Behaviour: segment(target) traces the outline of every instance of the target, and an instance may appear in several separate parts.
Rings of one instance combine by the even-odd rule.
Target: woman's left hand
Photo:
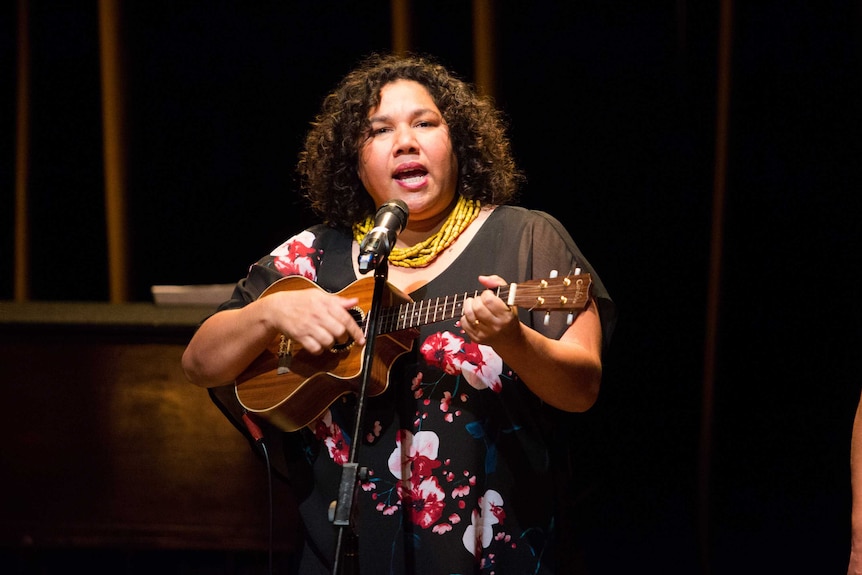
[[[487,288],[475,297],[467,298],[463,305],[462,327],[472,341],[493,346],[494,342],[502,338],[515,337],[519,330],[519,321],[516,308],[508,306],[505,301],[496,295],[494,288],[506,285],[506,281],[498,275],[485,276],[479,275],[479,282]]]

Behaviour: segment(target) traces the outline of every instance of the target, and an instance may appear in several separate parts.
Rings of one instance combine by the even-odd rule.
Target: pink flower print
[[[470,490],[470,485],[461,485],[454,488],[451,495],[453,499],[458,498],[465,497],[469,494]]]
[[[482,549],[490,544],[490,536],[486,544],[484,540],[484,526],[482,523],[480,514],[478,510],[473,510],[471,517],[471,524],[467,526],[462,537],[462,542],[468,552],[478,559],[481,555]]]
[[[423,373],[420,371],[411,381],[411,389],[414,393],[414,398],[417,399],[421,398],[425,394],[421,386],[423,381]]]
[[[504,509],[503,509],[502,505],[498,505],[491,503],[489,507],[490,511],[497,520],[495,523],[499,523],[501,524],[505,523],[506,514]]]
[[[464,360],[461,364],[462,374],[471,387],[479,390],[487,388],[499,393],[502,387],[500,376],[503,366],[502,358],[489,346],[470,343],[465,345],[465,353],[469,358]]]
[[[317,251],[312,247],[315,238],[314,234],[308,231],[304,231],[294,236],[272,251],[270,255],[274,257],[274,264],[277,270],[284,275],[300,275],[312,281],[316,280],[316,269],[312,257]]]
[[[488,547],[491,543],[493,538],[493,526],[499,522],[500,514],[505,515],[502,511],[503,500],[500,494],[493,490],[488,490],[480,500],[480,508],[472,510],[471,525],[466,527],[462,540],[466,550],[478,558],[481,554],[481,550]]]
[[[413,523],[427,529],[439,520],[445,506],[444,499],[445,495],[435,477],[428,477],[413,486],[409,493],[405,491],[402,495],[403,506],[408,512],[408,516]]]
[[[322,417],[315,422],[314,431],[315,437],[319,440],[323,441],[327,436],[329,432],[328,425],[324,421]]]
[[[451,392],[445,390],[443,397],[440,401],[440,410],[444,412],[448,412],[452,400],[452,396]]]
[[[441,466],[441,462],[435,459],[430,459],[418,453],[413,460],[413,475],[417,480],[421,478],[432,476],[434,470]]]
[[[431,475],[432,471],[442,465],[437,459],[439,444],[439,438],[436,433],[428,431],[421,431],[414,434],[407,430],[399,430],[396,434],[396,447],[391,454],[388,460],[389,471],[397,478],[406,480],[416,476],[415,482]]]
[[[332,421],[331,411],[327,410],[324,415],[315,422],[315,436],[319,439],[323,441],[332,460],[339,465],[346,463],[349,457],[349,446],[339,425]]]
[[[420,351],[428,365],[436,366],[444,370],[448,374],[453,375],[459,372],[461,359],[459,356],[464,339],[457,336],[448,331],[435,333],[426,338],[421,347]]]
[[[444,414],[444,420],[449,423],[453,422],[455,417],[460,415],[460,410],[450,411],[452,405],[453,397],[450,391],[445,391],[439,405],[440,409]]]
[[[411,389],[414,390],[418,388],[422,384],[423,378],[423,374],[420,370],[415,377],[413,377],[411,381]]]
[[[479,344],[472,342],[468,342],[463,345],[462,350],[462,361],[469,362],[478,365],[483,361],[483,353]]]
[[[374,442],[379,437],[382,430],[382,426],[379,420],[375,420],[372,431],[368,432],[366,435],[366,442],[370,444]]]
[[[333,431],[331,435],[325,439],[325,444],[332,460],[339,465],[343,465],[348,461],[349,455],[349,450],[342,431],[337,424],[333,424]]]

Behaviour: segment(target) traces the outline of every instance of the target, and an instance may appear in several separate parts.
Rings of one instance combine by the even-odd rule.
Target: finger
[[[331,338],[331,345],[350,343],[359,340],[364,337],[355,317],[345,310],[338,309],[334,309],[332,314],[322,318],[320,326],[324,333],[320,335],[324,338]]]
[[[357,318],[349,312],[345,310],[333,310],[332,315],[328,316],[324,325],[337,341],[342,342],[348,339],[356,339],[361,336],[361,330],[357,323]]]
[[[497,275],[479,275],[478,278],[480,283],[484,286],[488,288],[493,288],[502,286],[508,283],[501,277]]]
[[[337,342],[341,344],[346,344],[354,341],[360,345],[365,345],[365,335],[362,329],[353,316],[351,316],[347,321],[347,325],[343,326],[343,331],[337,335]]]
[[[474,309],[475,298],[470,298],[465,299],[462,309],[462,326],[467,325],[472,326],[476,324],[477,320]]]
[[[319,355],[323,353],[323,351],[329,347],[323,344],[315,337],[310,334],[304,334],[296,339],[300,349],[313,355]]]
[[[348,298],[340,297],[340,303],[347,312],[350,319],[346,321],[345,326],[346,330],[345,335],[351,339],[360,343],[360,344],[364,344],[365,340],[365,336],[361,326],[358,322],[360,321],[359,313],[354,314],[352,310],[357,306],[359,302],[358,298]]]
[[[343,326],[336,324],[327,325],[319,324],[310,328],[309,330],[301,340],[304,344],[304,348],[309,352],[316,355],[322,353],[327,350],[332,350],[343,344],[349,343],[350,339],[347,334],[347,330]]]
[[[488,322],[492,320],[504,310],[508,307],[504,301],[492,290],[485,290],[476,297],[472,305],[473,316],[481,321]]]
[[[333,310],[333,314],[329,319],[330,323],[325,324],[327,328],[334,338],[334,343],[341,345],[355,343],[360,345],[364,345],[366,340],[363,328],[358,322],[361,321],[361,314],[350,309],[339,309]]]

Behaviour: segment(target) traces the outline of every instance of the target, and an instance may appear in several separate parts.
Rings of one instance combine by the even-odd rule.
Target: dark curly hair
[[[321,110],[312,123],[297,165],[301,189],[312,210],[331,226],[346,229],[374,214],[377,208],[358,177],[359,149],[370,134],[368,113],[379,105],[381,89],[388,83],[398,80],[411,80],[422,84],[428,91],[449,127],[453,149],[458,161],[459,172],[457,193],[464,197],[495,205],[514,203],[524,177],[514,162],[503,116],[488,98],[479,96],[471,87],[428,56],[412,55],[407,56],[372,54],[360,62],[323,101]]]

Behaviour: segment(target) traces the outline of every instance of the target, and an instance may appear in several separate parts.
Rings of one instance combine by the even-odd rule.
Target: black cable
[[[272,469],[271,463],[264,435],[262,431],[246,410],[242,416],[243,422],[257,445],[259,445],[264,456],[266,473],[268,482],[269,522],[268,547],[268,571],[269,575],[273,575],[274,524],[274,497],[273,492]]]
[[[272,472],[268,450],[265,442],[261,438],[258,442],[264,455],[266,466],[268,486],[269,516],[268,554],[268,571],[269,575],[273,575],[273,558],[274,536],[274,504],[273,489]]]

